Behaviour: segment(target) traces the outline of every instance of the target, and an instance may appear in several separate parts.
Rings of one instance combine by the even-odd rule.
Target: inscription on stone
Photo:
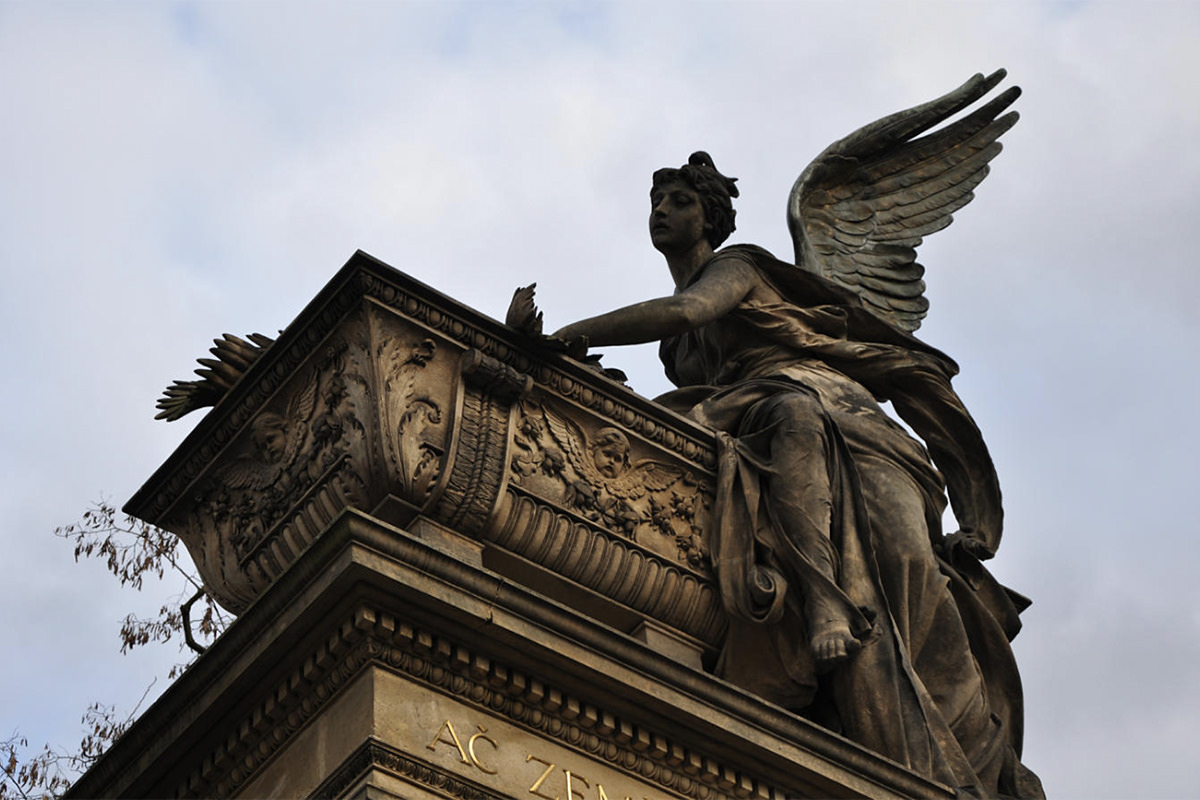
[[[556,748],[542,741],[533,746],[517,737],[507,736],[492,723],[491,729],[464,713],[453,718],[445,717],[425,747],[435,764],[462,776],[496,785],[511,797],[536,797],[545,800],[654,800],[668,796],[660,790],[653,790],[564,748]]]
[[[486,735],[486,728],[478,725],[478,732],[468,737],[465,749],[449,718],[443,722],[434,739],[427,745],[427,749],[436,752],[439,744],[451,745],[456,749],[462,764],[471,765],[488,775],[498,774],[498,770],[492,769],[482,763],[476,752],[476,740],[481,740],[490,745],[493,750],[498,749],[498,744],[494,739]]]

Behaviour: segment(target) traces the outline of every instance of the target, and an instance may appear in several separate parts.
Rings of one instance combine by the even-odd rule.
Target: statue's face
[[[705,217],[698,193],[684,182],[670,181],[654,188],[651,197],[651,212],[649,221],[650,235],[654,247],[664,254],[687,252],[705,237]]]
[[[596,445],[593,450],[593,462],[598,472],[610,479],[618,477],[625,470],[628,460],[628,446],[618,442],[607,442]]]
[[[258,434],[256,443],[264,460],[269,463],[277,462],[284,456],[287,444],[286,436],[283,429],[275,426],[269,426]]]

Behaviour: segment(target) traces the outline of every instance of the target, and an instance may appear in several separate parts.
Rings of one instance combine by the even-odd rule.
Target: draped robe
[[[976,557],[993,555],[1003,531],[999,484],[982,435],[950,384],[958,366],[941,352],[870,314],[855,295],[751,245],[737,245],[720,250],[712,260],[734,258],[748,263],[760,280],[733,311],[712,323],[663,341],[660,352],[669,377],[679,388],[658,401],[716,430],[720,449],[716,514],[707,542],[731,625],[716,669],[719,676],[806,716],[928,777],[974,795],[1042,796],[1038,779],[1019,762],[1023,713],[1020,681],[1009,643],[1020,627],[1018,613],[1029,601],[999,585]],[[847,662],[819,676],[809,650],[801,597],[819,582],[837,600],[863,648]],[[823,509],[802,509],[824,520],[834,575],[814,564],[813,542],[800,541],[768,485],[787,460],[785,479],[804,473],[822,484]],[[810,433],[813,445],[801,453],[771,453],[771,440],[782,423]],[[940,525],[948,491],[961,536],[944,539]],[[881,409],[885,399],[924,441],[924,447]]]

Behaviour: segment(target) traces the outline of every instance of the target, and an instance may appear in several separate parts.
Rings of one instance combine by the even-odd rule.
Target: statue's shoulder
[[[735,244],[723,248],[716,253],[714,260],[721,258],[737,259],[752,265],[766,285],[786,303],[799,308],[829,307],[843,330],[843,336],[858,341],[892,345],[931,354],[941,361],[952,374],[958,371],[957,365],[945,354],[918,339],[912,334],[877,316],[865,308],[861,297],[852,290],[829,279],[802,269],[791,263],[779,259],[763,247],[750,244]]]
[[[750,244],[734,244],[723,247],[716,252],[714,258],[718,259],[727,258],[742,260],[757,266],[761,263],[775,262],[786,266],[790,266],[776,258],[773,254],[761,246]]]
[[[703,272],[718,264],[728,267],[747,269],[757,275],[759,283],[772,286],[776,283],[771,276],[781,270],[796,271],[794,266],[781,261],[763,247],[750,244],[734,244],[722,248],[715,253]]]
[[[851,291],[821,276],[802,270],[794,264],[780,259],[763,247],[751,244],[733,244],[720,249],[715,255],[714,260],[725,258],[742,261],[754,267],[764,279],[787,301],[799,306],[826,305],[857,306],[861,304],[858,296]]]

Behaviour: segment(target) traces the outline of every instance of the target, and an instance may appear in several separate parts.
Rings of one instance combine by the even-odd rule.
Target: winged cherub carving
[[[260,413],[252,422],[252,436],[255,452],[254,456],[244,456],[233,461],[220,472],[220,478],[228,489],[240,489],[256,492],[268,489],[285,495],[293,472],[293,468],[303,450],[303,446],[309,434],[311,420],[316,406],[318,382],[315,378],[290,401],[285,415],[268,412]]]
[[[1015,86],[978,105],[1005,75],[976,76],[945,96],[869,124],[828,147],[799,175],[786,204],[796,263],[788,263],[753,245],[721,246],[734,229],[735,180],[720,173],[707,153],[695,152],[684,166],[653,173],[648,231],[675,281],[675,293],[566,325],[550,337],[566,344],[617,345],[658,340],[667,375],[679,388],[658,401],[714,429],[721,447],[714,524],[704,532],[731,625],[716,671],[722,676],[785,706],[813,715],[847,736],[928,776],[980,795],[1040,796],[1040,783],[1019,761],[1022,718],[1019,682],[1008,642],[1020,626],[1016,615],[1029,601],[1001,587],[979,561],[993,556],[1001,538],[1002,511],[998,481],[982,435],[950,383],[958,367],[948,356],[912,336],[929,308],[915,249],[970,201],[1018,115],[1006,111],[1021,93]],[[945,537],[940,525],[948,494],[961,530]],[[530,297],[519,296],[516,321],[539,319]],[[924,442],[924,447],[881,409],[886,400]]]
[[[577,479],[570,483],[568,493],[576,506],[598,519],[603,519],[623,529],[631,537],[643,517],[631,505],[646,495],[666,490],[684,476],[684,469],[648,459],[631,462],[631,446],[623,431],[610,427],[601,428],[590,442],[583,428],[570,419],[547,413],[543,416],[550,435]]]

